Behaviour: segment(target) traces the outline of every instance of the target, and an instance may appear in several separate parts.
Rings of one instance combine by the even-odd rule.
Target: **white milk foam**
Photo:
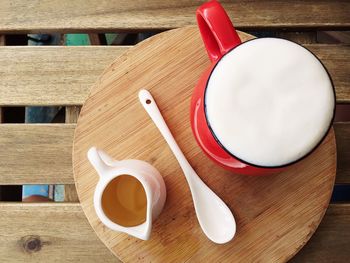
[[[250,41],[237,47],[223,57],[212,73],[208,83],[205,99],[207,119],[216,137],[220,142],[230,153],[244,161],[261,166],[280,166],[296,161],[311,151],[320,141],[328,130],[334,112],[334,94],[331,81],[325,69],[315,56],[304,48],[292,42],[286,40],[273,38],[263,38]]]

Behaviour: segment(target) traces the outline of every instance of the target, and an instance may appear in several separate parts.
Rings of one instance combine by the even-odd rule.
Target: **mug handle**
[[[230,50],[241,43],[241,41],[229,17],[220,3],[215,0],[206,3],[202,5],[197,9],[196,13],[197,23],[199,27],[201,35],[210,59],[213,63],[217,61],[225,54]]]

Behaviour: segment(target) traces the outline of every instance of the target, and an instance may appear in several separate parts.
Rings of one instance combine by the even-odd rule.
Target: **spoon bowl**
[[[198,220],[203,231],[209,239],[216,243],[221,244],[229,242],[234,236],[236,231],[236,225],[235,220],[231,212],[225,203],[202,181],[198,178],[199,179],[196,183],[192,183],[190,187],[195,208]],[[197,176],[197,174],[189,176]]]

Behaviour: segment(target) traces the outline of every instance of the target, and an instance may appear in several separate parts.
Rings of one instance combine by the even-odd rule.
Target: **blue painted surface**
[[[332,202],[346,202],[350,201],[350,185],[335,185],[332,196],[331,201]]]
[[[47,185],[23,185],[22,190],[22,199],[23,199],[32,195],[39,195],[47,197],[49,196],[49,186]]]
[[[63,202],[64,200],[64,185],[54,185],[54,200],[57,202]]]

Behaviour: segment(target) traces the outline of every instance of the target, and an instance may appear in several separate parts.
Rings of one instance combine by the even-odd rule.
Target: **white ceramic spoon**
[[[201,227],[206,236],[212,241],[216,243],[221,244],[228,242],[234,237],[236,230],[236,222],[230,210],[224,202],[201,180],[189,163],[176,142],[164,120],[159,110],[155,101],[149,91],[145,90],[141,90],[139,93],[139,99],[145,109],[165,139],[179,163],[183,171],[191,191],[194,205],[198,220]]]

